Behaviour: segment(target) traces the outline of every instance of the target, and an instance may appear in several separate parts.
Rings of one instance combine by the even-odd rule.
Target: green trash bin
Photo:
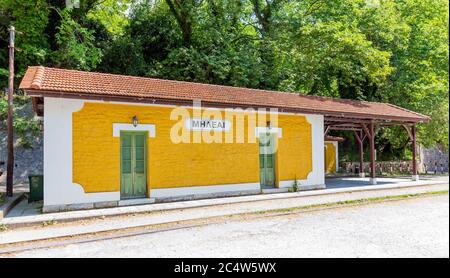
[[[28,201],[31,202],[43,200],[43,175],[29,175],[29,186],[30,192]]]

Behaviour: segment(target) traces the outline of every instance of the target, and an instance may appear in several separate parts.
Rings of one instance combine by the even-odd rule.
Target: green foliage
[[[297,192],[298,191],[299,183],[297,179],[295,177],[292,187],[293,192]]]
[[[0,223],[0,232],[3,232],[8,230],[8,226],[7,225],[2,223],[1,225]],[[0,205],[3,201],[2,200],[2,196],[0,194]]]
[[[54,52],[53,60],[57,66],[85,70],[92,70],[100,63],[102,55],[101,49],[97,48],[95,45],[95,37],[93,32],[81,26],[81,25],[71,18],[68,10],[64,10],[61,14],[62,19],[61,24],[57,29],[58,31],[55,36],[58,47],[58,50]]]
[[[25,107],[30,104],[29,97],[17,95],[14,98],[14,103],[13,124],[14,132],[18,145],[24,148],[31,148],[33,139],[38,135],[40,131],[40,127],[38,121],[31,117],[22,115],[25,113],[18,113],[22,110],[27,108]],[[6,132],[7,110],[7,100],[6,96],[0,96],[0,131]]]
[[[256,88],[299,92],[305,94],[388,102],[431,116],[431,124],[418,126],[418,140],[428,147],[438,143],[448,148],[448,0],[308,0],[296,1],[274,0],[245,0],[239,1],[217,0],[148,0],[144,1],[124,0],[82,0],[80,8],[66,9],[62,0],[0,0],[0,86],[6,86],[8,52],[7,45],[8,36],[7,27],[12,24],[21,32],[17,36],[16,72],[20,78],[27,66],[35,64],[145,76]],[[409,157],[408,137],[402,128],[382,128],[377,136],[378,157],[384,159]],[[348,157],[358,155],[350,144],[341,154]],[[353,135],[343,134],[351,142]],[[19,129],[25,123],[18,123]]]
[[[0,88],[7,85],[8,69],[8,49],[9,33],[8,29],[11,24],[17,29],[16,42],[17,52],[15,56],[16,76],[21,77],[26,69],[27,66],[31,65],[44,63],[48,58],[49,50],[49,46],[45,32],[46,27],[48,23],[48,14],[49,16],[48,4],[46,1],[32,0],[25,0],[21,1],[13,0],[0,0]]]
[[[390,49],[396,57],[392,62],[396,70],[382,90],[384,100],[415,111],[431,116],[433,120],[430,124],[419,127],[419,140],[426,145],[432,145],[437,142],[443,144],[448,150],[448,89],[448,67],[449,59],[448,36],[448,1],[429,0],[425,1],[408,1],[402,2],[397,5],[398,10],[404,22],[409,26],[408,43],[400,47],[395,46]]]
[[[3,126],[3,122],[6,120],[7,116],[8,106],[7,99],[4,97],[0,97],[0,123],[1,121]]]
[[[58,224],[58,221],[53,219],[50,220],[44,221],[43,220],[42,225],[43,227],[50,226],[52,226]]]
[[[331,96],[340,96],[345,98],[360,99],[371,98],[372,87],[382,85],[392,70],[389,63],[390,53],[376,48],[361,31],[354,27],[341,22],[327,22],[303,26],[292,54],[294,58],[292,66],[296,72],[290,84],[296,84],[295,89],[305,91],[310,93]]]
[[[127,14],[126,13],[128,8],[131,4],[132,0],[117,1],[115,0],[106,0],[102,1],[86,14],[88,18],[94,21],[100,22],[106,29],[110,33],[116,36],[121,36],[124,32],[124,28],[127,26],[128,22]]]

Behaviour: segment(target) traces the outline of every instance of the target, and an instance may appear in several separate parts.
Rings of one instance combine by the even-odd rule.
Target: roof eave
[[[254,108],[275,108],[279,109],[279,112],[291,113],[316,114],[327,116],[340,117],[344,118],[349,117],[357,119],[365,120],[396,121],[407,123],[424,123],[428,122],[432,119],[427,116],[419,117],[415,118],[411,117],[406,118],[402,117],[379,115],[354,113],[335,112],[316,109],[292,108],[274,107],[258,105],[245,105],[237,103],[222,103],[202,100],[202,105],[206,107],[227,108],[235,107]],[[29,87],[27,88],[22,88],[28,95],[36,97],[54,97],[74,99],[86,99],[106,101],[133,102],[142,102],[151,104],[172,105],[192,105],[192,99],[179,99],[157,98],[145,98],[134,96],[116,96],[95,94],[90,94],[83,92],[67,92],[44,90]]]

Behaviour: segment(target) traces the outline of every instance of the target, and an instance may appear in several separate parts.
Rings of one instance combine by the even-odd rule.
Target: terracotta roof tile
[[[38,66],[36,67],[29,67],[19,87],[27,91],[29,95],[64,96],[78,98],[83,96],[96,97],[110,97],[148,101],[155,100],[191,101],[195,99],[208,103],[232,107],[273,107],[288,111],[296,111],[304,113],[335,114],[370,119],[389,119],[415,122],[422,121],[428,121],[429,117],[390,104],[323,97],[302,95],[297,93],[279,92],[264,90],[205,84],[190,82],[167,80],[111,74],[61,69]]]

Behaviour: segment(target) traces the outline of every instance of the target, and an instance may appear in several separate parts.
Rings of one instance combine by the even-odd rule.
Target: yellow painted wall
[[[325,172],[328,173],[335,173],[336,171],[336,151],[335,147],[333,143],[325,143],[326,148],[325,149]]]
[[[183,143],[175,144],[171,142],[170,131],[175,121],[170,119],[170,114],[173,108],[167,107],[155,107],[121,104],[95,103],[86,103],[80,111],[73,113],[73,182],[81,185],[86,192],[107,192],[120,190],[120,142],[119,137],[112,137],[113,123],[131,123],[132,116],[137,115],[140,124],[156,124],[156,138],[148,138],[148,189],[192,186],[246,183],[259,182],[259,154],[258,143]],[[305,179],[312,170],[312,133],[311,126],[304,116],[292,115],[279,115],[278,126],[282,128],[282,137],[278,141],[277,166],[277,180]],[[246,117],[244,126],[248,126]],[[190,131],[191,134],[199,131]],[[188,112],[192,114],[192,108]],[[245,135],[249,134],[246,129]]]

